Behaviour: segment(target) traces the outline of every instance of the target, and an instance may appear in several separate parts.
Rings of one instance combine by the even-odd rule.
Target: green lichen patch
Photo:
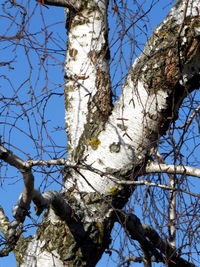
[[[117,194],[119,190],[117,187],[113,187],[111,188],[110,188],[109,192],[112,194]]]
[[[89,146],[89,145],[95,150],[97,149],[101,142],[98,137],[100,133],[104,130],[105,124],[107,121],[107,117],[102,116],[102,114],[98,108],[96,108],[96,98],[94,97],[88,105],[88,109],[89,111],[87,117],[87,121],[85,125],[84,126],[84,131],[82,135],[79,140],[79,143],[76,149],[75,156],[75,160],[79,160],[82,156],[87,146]]]
[[[73,255],[75,246],[74,239],[71,233],[70,232],[68,227],[65,221],[60,220],[57,223],[51,224],[50,221],[44,223],[38,228],[37,235],[41,242],[44,241],[44,245],[42,249],[51,253],[51,251],[56,251],[59,255],[61,260],[63,261],[69,258]]]
[[[90,144],[93,149],[96,150],[101,143],[101,142],[97,137],[93,137],[90,141]]]
[[[104,231],[102,223],[98,222],[97,221],[96,225],[99,230],[98,242],[98,246],[102,246],[104,235]]]

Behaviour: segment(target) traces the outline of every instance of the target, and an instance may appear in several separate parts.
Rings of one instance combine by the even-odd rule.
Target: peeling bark
[[[196,0],[187,1],[188,6],[184,5],[185,1],[178,0],[164,22],[158,26],[147,43],[143,52],[134,63],[128,74],[119,100],[112,107],[112,96],[110,86],[107,9],[108,1],[90,1],[66,1],[66,8],[68,37],[65,80],[66,128],[68,139],[68,159],[74,168],[69,168],[66,163],[63,179],[63,186],[58,198],[53,192],[42,195],[35,191],[31,198],[41,209],[49,207],[35,235],[27,240],[21,237],[15,249],[19,266],[95,266],[110,243],[110,235],[114,224],[121,216],[119,210],[123,208],[134,189],[128,184],[120,184],[120,180],[137,181],[138,176],[144,173],[153,150],[157,145],[159,137],[165,133],[170,123],[177,118],[180,105],[187,94],[198,87],[200,83],[200,30],[199,15],[196,8],[200,2]],[[178,256],[170,245],[165,243],[154,231],[138,222],[133,226],[133,219],[130,223],[124,222],[133,238],[139,241],[146,257],[146,266],[150,265],[152,253],[158,261],[169,262],[169,266],[184,266],[185,261]],[[80,163],[91,168],[80,168]],[[50,4],[51,0],[46,0],[43,4]],[[64,1],[53,1],[58,4],[62,2],[65,7]],[[116,181],[108,176],[116,176]],[[60,165],[66,162],[60,160]]]

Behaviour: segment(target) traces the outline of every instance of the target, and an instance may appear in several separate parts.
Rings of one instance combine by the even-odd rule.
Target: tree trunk
[[[68,37],[65,80],[66,127],[68,139],[68,159],[78,168],[70,168],[66,166],[63,177],[63,185],[60,194],[72,209],[71,215],[68,219],[58,215],[56,204],[50,207],[44,216],[41,224],[33,237],[25,238],[21,237],[16,248],[15,253],[19,266],[95,266],[110,243],[110,236],[114,223],[121,220],[119,213],[135,189],[131,186],[119,181],[130,180],[135,180],[144,173],[147,162],[158,144],[159,137],[165,133],[171,121],[177,118],[179,108],[184,98],[190,92],[199,86],[200,52],[200,43],[199,39],[200,29],[198,9],[199,0],[177,1],[167,17],[156,29],[147,43],[144,50],[132,66],[125,81],[121,95],[113,107],[109,71],[109,53],[108,40],[107,1],[89,1],[77,1],[76,6],[68,4],[66,9]]]

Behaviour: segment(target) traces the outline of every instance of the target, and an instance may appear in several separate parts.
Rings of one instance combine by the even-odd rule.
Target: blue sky
[[[35,11],[37,15],[33,16],[29,28],[30,32],[32,30],[36,33],[40,31],[44,21],[47,26],[49,33],[54,33],[50,47],[52,49],[60,49],[57,55],[60,65],[55,67],[57,61],[53,58],[53,54],[48,59],[48,67],[49,73],[48,80],[45,76],[45,72],[40,65],[36,53],[30,51],[30,56],[32,64],[31,74],[32,80],[33,90],[38,90],[41,99],[46,98],[45,87],[46,85],[49,92],[56,92],[57,94],[51,98],[47,106],[45,106],[45,102],[41,105],[42,109],[45,107],[48,115],[46,118],[48,127],[54,142],[60,147],[57,156],[66,156],[65,148],[67,143],[66,135],[64,131],[64,100],[62,95],[63,86],[59,87],[60,84],[64,84],[64,75],[62,63],[64,59],[66,42],[66,31],[64,25],[64,8],[49,7],[49,8],[42,7],[43,17],[44,20],[42,23],[39,6]],[[22,102],[26,96],[31,97],[28,91],[29,83],[26,81],[30,74],[30,68],[28,67],[27,58],[24,54],[24,49],[18,44],[17,48],[10,41],[10,47],[5,47],[3,43],[0,46],[0,62],[12,57],[16,58],[12,65],[15,69],[10,69],[7,67],[1,68],[1,74],[8,76],[12,79],[12,85],[15,89],[19,88],[19,98]],[[12,220],[12,207],[16,202],[23,187],[23,182],[20,175],[11,167],[4,169],[1,173],[1,177],[7,176],[14,178],[4,179],[1,189],[1,193],[0,204],[5,208],[7,216]],[[5,130],[0,123],[0,134],[6,136],[6,142],[14,143],[16,147],[23,149],[32,156],[33,154],[42,155],[38,143],[33,141],[17,129],[13,129]],[[148,15],[150,23],[142,21],[141,26],[145,32],[145,22],[148,27],[151,25],[152,30],[163,20],[170,9],[171,5],[167,6],[167,2],[171,1],[162,0],[157,2]],[[36,187],[40,187],[41,190],[48,190],[56,187],[59,191],[61,179],[57,172],[46,180],[46,175],[37,172],[35,175]],[[39,124],[40,122],[40,116],[30,122],[33,130],[32,134],[35,139],[42,134],[43,141],[46,146],[51,146],[51,140],[47,138],[46,133],[41,131]],[[8,96],[13,95],[13,92],[8,81],[1,77],[0,82],[0,93],[6,90]],[[14,256],[10,255],[5,258],[0,258],[0,267],[6,266],[11,267],[16,266]],[[104,256],[97,266],[117,266]],[[1,31],[0,35],[5,34],[4,29],[8,27],[8,21],[0,17],[1,21]],[[18,118],[17,123],[22,129],[28,127],[28,122],[26,119],[22,120]],[[137,40],[141,45],[147,41],[145,35],[138,34]],[[43,155],[44,159],[56,153],[49,147]],[[118,82],[120,73],[120,69],[116,69],[116,75],[112,74],[114,83]],[[22,153],[13,147],[11,147],[18,155],[25,159],[28,158]],[[45,44],[44,37],[44,31],[36,36]],[[114,17],[110,26],[111,35],[115,28]],[[127,44],[127,51],[125,54],[128,62],[130,55],[130,48]],[[28,8],[31,10],[35,4],[33,0]],[[129,8],[133,5],[134,1],[129,0]],[[16,105],[12,112],[16,109],[18,114],[21,113]],[[8,35],[12,35],[15,30],[10,29]],[[26,219],[26,224],[32,223],[30,219]],[[144,8],[148,9],[147,4],[152,1],[148,1]],[[149,28],[147,35],[150,35],[151,29]],[[117,66],[113,63],[113,71]],[[37,73],[40,66],[42,72]],[[22,90],[19,86],[24,82]],[[63,128],[59,131],[56,131],[57,128]],[[116,55],[112,51],[111,56]],[[136,267],[141,265],[134,264]],[[0,10],[1,15],[3,10]],[[139,56],[139,49],[137,52]]]

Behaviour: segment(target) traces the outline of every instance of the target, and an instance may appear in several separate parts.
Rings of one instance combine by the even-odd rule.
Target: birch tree
[[[137,254],[132,253],[128,259],[121,258],[123,264],[128,266],[133,262],[143,262],[143,266],[152,266],[152,262],[159,262],[167,266],[198,266],[198,258],[199,248],[197,244],[199,236],[198,203],[199,193],[189,187],[191,177],[200,177],[200,170],[196,164],[187,165],[178,149],[184,141],[184,136],[196,120],[198,125],[199,101],[197,97],[200,79],[200,7],[199,0],[179,0],[175,2],[165,20],[156,27],[141,53],[134,61],[126,75],[119,98],[114,102],[110,72],[110,46],[108,16],[116,15],[120,18],[121,7],[127,10],[126,4],[120,1],[94,0],[42,0],[37,4],[42,10],[51,5],[63,7],[66,17],[67,43],[64,80],[65,118],[67,141],[67,156],[45,158],[21,157],[14,148],[13,140],[6,141],[6,135],[1,138],[0,157],[3,166],[13,166],[18,170],[18,175],[23,177],[24,187],[13,210],[13,221],[9,221],[3,208],[0,209],[0,228],[5,238],[0,251],[1,257],[6,256],[13,250],[18,266],[95,266],[105,252],[112,254],[111,233],[115,223],[121,224],[131,247],[136,243]],[[35,188],[35,169],[39,167],[49,176],[54,167],[62,173],[61,191],[51,190],[41,192]],[[10,1],[11,5],[16,8],[21,15],[20,30],[13,36],[1,36],[1,40],[9,40],[16,41],[16,46],[26,39],[25,30],[27,9],[20,3]],[[25,238],[23,234],[26,217],[32,216],[29,211],[31,203],[34,203],[36,216],[42,215],[42,221],[38,224],[34,235]],[[168,135],[171,145],[174,159],[167,165],[165,152],[160,143]],[[1,115],[8,114],[12,101],[17,105],[15,98],[9,98],[1,91],[2,108]],[[184,109],[186,119],[183,125],[176,125],[180,112],[181,104],[190,101],[190,109]],[[132,24],[127,26],[121,34],[128,35],[130,30],[142,16],[135,12]],[[142,202],[141,214],[134,212],[134,200],[141,198]],[[183,131],[178,144],[174,141],[176,137],[171,137],[176,129]],[[25,119],[29,116],[32,109],[23,109],[24,104],[19,103]],[[181,198],[185,206],[181,216],[177,209]],[[8,67],[13,63],[8,61],[0,64]],[[47,96],[54,93],[45,88]],[[8,126],[8,120],[4,119],[3,125]],[[194,142],[194,151],[200,144]],[[108,13],[109,3],[113,14]],[[181,220],[185,220],[184,229]],[[179,232],[183,240],[178,239]],[[159,198],[164,201],[161,205]],[[24,153],[28,153],[23,146]]]

